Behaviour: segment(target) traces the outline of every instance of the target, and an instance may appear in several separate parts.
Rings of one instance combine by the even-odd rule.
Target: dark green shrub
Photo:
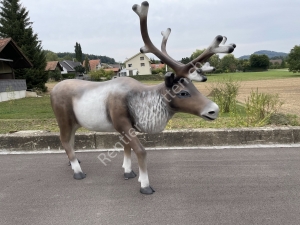
[[[63,79],[74,79],[76,75],[75,73],[69,73],[65,74],[62,74]]]
[[[49,79],[56,81],[60,81],[62,78],[61,72],[57,70],[53,70],[55,71],[49,71],[48,76]]]

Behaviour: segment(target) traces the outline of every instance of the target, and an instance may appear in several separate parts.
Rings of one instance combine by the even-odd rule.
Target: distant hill
[[[263,55],[263,54],[267,55],[271,60],[271,58],[275,58],[284,57],[284,58],[288,55],[287,53],[279,52],[272,51],[266,50],[259,50],[261,51],[257,51],[252,54]],[[249,59],[250,57],[250,55],[246,55],[239,57],[239,59]]]

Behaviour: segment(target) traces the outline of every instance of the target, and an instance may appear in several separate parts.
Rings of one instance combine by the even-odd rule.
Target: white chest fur
[[[134,120],[136,128],[142,132],[149,133],[157,133],[163,131],[172,115],[170,112],[168,107],[163,99],[162,95],[157,91],[145,91],[136,93],[129,96],[128,101],[128,106],[130,113]]]
[[[79,123],[83,127],[89,130],[103,132],[111,132],[115,130],[112,124],[107,117],[107,105],[106,103],[107,97],[112,88],[108,85],[86,91],[80,98],[74,98],[73,101],[74,112]]]

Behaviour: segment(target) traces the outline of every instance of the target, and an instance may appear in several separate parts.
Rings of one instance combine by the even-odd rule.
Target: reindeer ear
[[[171,88],[173,85],[175,77],[175,74],[171,72],[167,72],[165,75],[165,83],[166,87]]]

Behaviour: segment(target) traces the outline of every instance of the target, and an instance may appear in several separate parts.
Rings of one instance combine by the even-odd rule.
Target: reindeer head
[[[165,76],[165,80],[166,92],[169,93],[167,99],[171,107],[175,110],[194,114],[210,120],[216,119],[218,115],[219,109],[217,105],[202,95],[191,82],[191,80],[205,82],[207,79],[203,72],[209,72],[214,70],[207,61],[213,54],[220,53],[232,53],[236,45],[234,44],[224,45],[227,39],[225,36],[218,35],[203,53],[195,59],[185,65],[175,60],[169,56],[166,50],[166,46],[168,38],[171,32],[170,27],[165,31],[161,32],[163,37],[160,51],[153,44],[148,34],[147,23],[147,18],[149,3],[145,0],[140,6],[136,4],[132,7],[133,11],[140,17],[140,25],[141,35],[144,42],[145,46],[140,49],[141,53],[152,53],[158,57],[162,61],[173,69],[175,73],[167,73]]]

